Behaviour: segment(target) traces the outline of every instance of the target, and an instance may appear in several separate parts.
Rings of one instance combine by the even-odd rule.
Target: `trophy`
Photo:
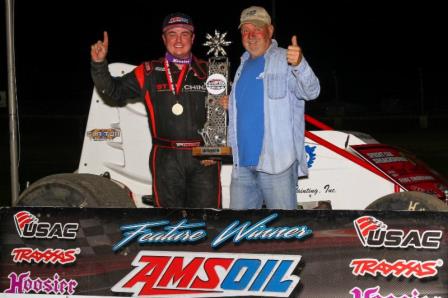
[[[211,48],[207,53],[208,56],[212,51],[214,56],[209,58],[209,66],[208,77],[206,81],[206,87],[208,94],[205,102],[207,117],[203,128],[199,132],[203,139],[205,146],[201,147],[196,147],[192,149],[193,156],[211,159],[220,159],[223,157],[231,155],[231,147],[227,147],[227,113],[225,108],[221,105],[220,101],[221,97],[228,94],[228,79],[229,63],[223,46],[227,46],[232,42],[223,40],[227,33],[220,34],[216,29],[214,37],[209,34],[205,35],[207,40],[203,45]]]

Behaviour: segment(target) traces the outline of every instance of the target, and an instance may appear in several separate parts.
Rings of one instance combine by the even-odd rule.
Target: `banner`
[[[1,208],[0,213],[0,297],[23,297],[23,294],[58,295],[62,297],[120,297],[136,296],[161,297],[313,297],[393,298],[448,297],[447,243],[448,213],[438,212],[297,210],[298,211],[262,210],[241,211],[202,209],[89,209],[67,208]]]

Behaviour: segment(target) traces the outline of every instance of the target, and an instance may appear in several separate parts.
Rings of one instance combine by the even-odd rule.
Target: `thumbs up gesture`
[[[287,60],[289,64],[293,66],[297,66],[301,61],[303,56],[302,53],[301,49],[298,45],[297,41],[297,37],[294,35],[291,40],[291,45],[288,47],[287,52]]]

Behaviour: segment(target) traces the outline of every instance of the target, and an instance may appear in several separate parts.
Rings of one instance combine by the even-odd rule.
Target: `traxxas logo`
[[[11,254],[13,257],[13,263],[20,263],[24,262],[31,263],[33,262],[38,263],[42,263],[49,264],[47,263],[56,264],[56,263],[63,264],[67,264],[72,263],[76,261],[76,255],[81,252],[80,248],[70,249],[56,249],[48,248],[42,251],[37,248],[20,247],[22,248],[16,248],[12,250]]]
[[[301,278],[292,274],[302,256],[294,255],[233,254],[225,253],[140,251],[132,263],[136,268],[110,289],[114,292],[132,293],[136,296],[180,297],[199,297],[204,296],[213,297],[262,296],[289,297]]]
[[[352,274],[356,276],[362,276],[369,275],[374,276],[381,275],[385,277],[389,276],[410,278],[413,277],[421,279],[438,275],[438,267],[443,266],[443,259],[422,261],[416,260],[402,260],[402,259],[391,262],[383,259],[381,260],[366,258],[362,259],[355,259],[351,261],[350,266],[353,269]]]

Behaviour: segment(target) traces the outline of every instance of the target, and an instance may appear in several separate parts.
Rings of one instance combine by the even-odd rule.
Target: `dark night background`
[[[215,29],[228,33],[228,38],[234,42],[227,50],[232,66],[232,76],[242,51],[238,28],[240,11],[251,5],[263,5],[271,14],[276,28],[275,36],[280,46],[287,47],[295,33],[306,58],[321,81],[322,92],[318,99],[307,106],[307,113],[339,129],[364,131],[371,134],[382,142],[401,145],[415,153],[444,175],[448,177],[448,105],[446,88],[448,84],[447,65],[447,37],[448,19],[442,1],[417,1],[410,3],[403,1],[247,1],[165,1],[157,3],[147,0],[107,1],[103,0],[57,1],[25,1],[17,0],[15,4],[15,31],[17,92],[20,127],[20,181],[22,190],[29,183],[49,174],[73,171],[77,168],[93,85],[89,73],[90,45],[102,37],[103,30],[107,30],[110,37],[109,62],[124,62],[135,64],[162,56],[164,52],[160,29],[163,18],[167,13],[181,11],[191,15],[196,25],[196,42],[192,51],[198,56],[205,57],[206,49],[201,46],[206,32],[213,33]],[[1,140],[0,145],[1,166],[0,205],[10,204],[8,107],[0,107]],[[3,2],[0,8],[1,55],[0,90],[5,91],[7,87],[5,8]]]

